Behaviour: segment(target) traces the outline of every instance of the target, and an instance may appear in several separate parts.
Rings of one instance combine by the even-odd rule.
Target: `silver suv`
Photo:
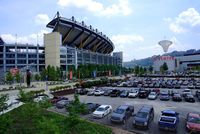
[[[124,125],[126,121],[132,114],[133,116],[134,111],[134,107],[132,106],[126,105],[122,105],[120,106],[115,110],[113,111],[110,119],[112,122],[124,123]]]

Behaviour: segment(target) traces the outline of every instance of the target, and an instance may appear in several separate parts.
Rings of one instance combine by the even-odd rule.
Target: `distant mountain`
[[[152,66],[153,64],[153,59],[158,56],[161,56],[159,55],[153,55],[155,56],[144,58],[145,59],[133,60],[128,62],[124,62],[123,65],[125,67],[133,67],[138,65],[139,66],[145,66],[143,67],[148,66]],[[199,50],[193,49],[189,49],[191,50],[181,51],[175,51],[168,53],[163,54],[163,56],[171,56],[175,57],[182,56],[186,55],[184,56],[189,55],[200,54],[200,48]]]

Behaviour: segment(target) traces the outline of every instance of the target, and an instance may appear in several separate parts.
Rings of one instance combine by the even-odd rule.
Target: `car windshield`
[[[171,116],[175,117],[175,114],[171,113],[162,113],[162,116]]]
[[[200,124],[200,118],[194,117],[189,117],[188,120],[188,122],[193,123]]]
[[[124,113],[124,109],[117,109],[113,112],[119,114],[120,114]]]
[[[155,92],[151,92],[150,95],[156,95],[156,93]]]
[[[164,96],[168,96],[168,94],[167,93],[163,93],[160,95]]]
[[[146,118],[148,114],[149,113],[142,112],[138,112],[136,115],[136,117],[142,118]]]
[[[95,111],[105,111],[105,108],[100,107]]]
[[[137,90],[132,90],[131,93],[137,93]]]

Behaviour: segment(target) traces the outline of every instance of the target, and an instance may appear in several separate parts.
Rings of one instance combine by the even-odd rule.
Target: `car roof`
[[[200,118],[200,114],[194,113],[188,113],[189,116],[192,117]]]
[[[126,109],[130,106],[126,105],[121,105],[117,108],[122,109]]]
[[[110,105],[100,105],[102,106],[98,106],[104,108]]]
[[[163,110],[162,113],[175,114],[176,114],[176,112],[172,110]]]
[[[148,112],[154,107],[150,105],[148,106],[144,106],[138,111],[143,112]]]

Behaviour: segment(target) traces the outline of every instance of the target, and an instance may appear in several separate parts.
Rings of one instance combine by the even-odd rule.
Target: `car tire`
[[[124,125],[126,122],[126,120],[124,118],[122,122]]]

